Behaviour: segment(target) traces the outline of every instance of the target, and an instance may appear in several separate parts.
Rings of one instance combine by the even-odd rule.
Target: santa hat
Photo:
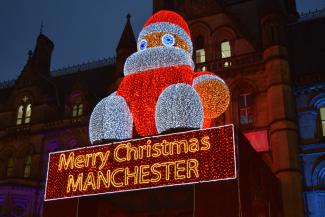
[[[153,15],[148,19],[139,35],[138,42],[139,42],[143,39],[145,35],[150,34],[156,32],[164,32],[177,35],[183,39],[186,42],[190,49],[190,53],[192,54],[193,48],[189,28],[185,20],[178,14],[172,11],[162,10]]]

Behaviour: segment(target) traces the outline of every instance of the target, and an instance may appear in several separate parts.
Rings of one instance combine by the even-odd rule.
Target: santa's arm
[[[216,118],[226,111],[228,107],[230,100],[230,93],[228,88],[226,84],[223,79],[211,72],[204,71],[206,72],[198,72],[194,74],[193,86],[199,95],[203,105],[204,113],[204,118],[211,119]]]

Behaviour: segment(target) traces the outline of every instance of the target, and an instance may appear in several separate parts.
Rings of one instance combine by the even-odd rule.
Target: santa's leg
[[[118,140],[127,139],[132,137],[133,124],[133,120],[132,115],[126,102],[123,97],[112,94],[99,102],[94,109],[91,115],[89,125],[89,134],[90,140],[92,144],[107,140]]]
[[[156,107],[156,127],[158,132],[161,133],[173,129],[195,129],[202,128],[203,122],[203,108],[201,103],[200,98],[194,88],[186,84],[180,83],[178,84],[172,85],[165,89],[159,97]]]

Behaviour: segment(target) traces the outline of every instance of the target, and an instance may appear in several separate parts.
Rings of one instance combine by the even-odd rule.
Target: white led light
[[[146,49],[147,47],[147,40],[146,39],[142,39],[139,45],[139,50],[142,51]]]
[[[163,45],[168,46],[173,46],[175,43],[175,39],[173,35],[169,34],[165,34],[164,36],[163,34],[162,41]]]
[[[209,119],[216,118],[227,109],[230,99],[230,94],[227,86],[223,80],[219,77],[210,73],[196,74],[188,68],[194,69],[194,64],[192,59],[193,45],[185,22],[180,18],[180,26],[169,22],[157,22],[156,18],[153,18],[150,25],[144,27],[140,33],[138,40],[138,51],[127,58],[124,67],[124,75],[127,77],[118,92],[122,96],[117,96],[115,93],[99,102],[91,115],[89,126],[89,135],[92,143],[105,139],[119,140],[132,138],[133,130],[133,118],[135,121],[135,127],[140,135],[144,136],[151,135],[157,132],[161,133],[167,130],[177,128],[203,128],[203,119]],[[163,20],[171,20],[162,16]],[[140,73],[152,70],[150,73]],[[125,83],[128,88],[122,88]],[[164,87],[168,87],[163,91],[160,89]],[[128,99],[130,109],[125,99]],[[156,124],[156,129],[154,129],[154,120]],[[136,96],[132,97],[134,93],[138,93]],[[133,117],[131,113],[138,114]],[[144,118],[139,121],[139,116]],[[155,110],[155,117],[152,116]],[[148,88],[143,86],[148,84]],[[158,98],[157,102],[154,101]]]
[[[91,115],[89,125],[89,135],[91,143],[105,139],[111,139],[118,140],[127,139],[132,137],[133,124],[133,120],[132,115],[126,102],[124,98],[120,96],[115,96],[115,93],[112,95],[105,98],[98,103],[94,109]]]
[[[174,66],[178,66],[187,65],[194,69],[194,64],[191,56],[187,52],[182,49],[177,47],[172,47],[160,46],[146,49],[140,52],[137,52],[128,57],[125,63],[124,70],[124,75],[126,76],[130,74],[136,73],[149,70],[163,67]]]
[[[104,114],[103,111],[105,111],[105,102],[107,98],[104,98],[96,105],[91,114],[89,122],[89,137],[90,141],[92,144],[96,141],[100,140],[104,138],[103,129]]]
[[[75,194],[63,196],[53,197],[49,196],[48,193],[50,191],[49,186],[49,182],[51,178],[49,169],[47,169],[46,177],[44,197],[44,201],[54,201],[62,199],[73,198],[82,198],[84,197],[95,196],[113,194],[117,193],[126,192],[136,191],[148,189],[156,189],[166,187],[179,186],[190,185],[198,183],[207,183],[214,182],[222,180],[230,180],[238,178],[238,171],[236,162],[237,162],[236,150],[235,133],[234,127],[233,123],[228,125],[220,126],[207,129],[198,130],[200,131],[195,130],[187,131],[192,133],[195,132],[203,133],[208,130],[215,129],[220,129],[228,127],[232,127],[232,143],[230,148],[233,153],[234,171],[234,175],[230,177],[220,178],[214,176],[211,180],[205,181],[191,181],[187,183],[170,184],[166,184],[152,187],[141,187],[133,189],[120,190],[116,191],[108,191],[99,193],[97,192],[83,192],[84,194],[79,195]],[[49,158],[50,160],[55,155],[59,153],[65,153],[67,154],[72,151],[78,151],[78,150],[82,152],[87,151],[94,148],[94,146],[90,146],[88,147],[78,148],[71,150],[60,151],[54,152],[49,153]],[[184,132],[179,133],[174,133],[166,135],[157,135],[153,137],[148,137],[148,139],[153,138],[157,139],[159,138],[162,140],[171,136],[184,134]],[[124,143],[130,142],[131,143],[139,139],[134,140],[130,140],[124,141],[122,142]],[[97,147],[101,147],[105,148],[106,144],[102,145],[98,145]],[[48,163],[47,168],[50,168],[50,161],[49,159]],[[116,143],[119,144],[121,143]],[[217,146],[212,146],[215,147]]]
[[[171,23],[165,22],[160,22],[158,23],[154,23],[142,29],[142,30],[139,35],[138,39],[138,43],[147,35],[152,33],[159,32],[163,32],[171,34],[175,34],[181,37],[188,45],[190,49],[190,55],[192,55],[193,49],[193,45],[191,39],[185,31],[177,25]]]
[[[159,97],[156,108],[156,127],[159,133],[161,133],[169,129],[180,128],[202,128],[203,122],[203,108],[199,96],[194,89],[189,85],[181,83],[172,85],[165,89]]]

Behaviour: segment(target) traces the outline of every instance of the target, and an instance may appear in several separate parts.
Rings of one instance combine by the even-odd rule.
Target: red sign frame
[[[224,126],[178,133],[154,136],[124,141],[96,146],[92,146],[69,150],[50,153],[49,156],[45,195],[45,201],[86,196],[164,187],[178,185],[192,184],[204,182],[210,182],[237,178],[235,141],[234,126],[231,125]]]

